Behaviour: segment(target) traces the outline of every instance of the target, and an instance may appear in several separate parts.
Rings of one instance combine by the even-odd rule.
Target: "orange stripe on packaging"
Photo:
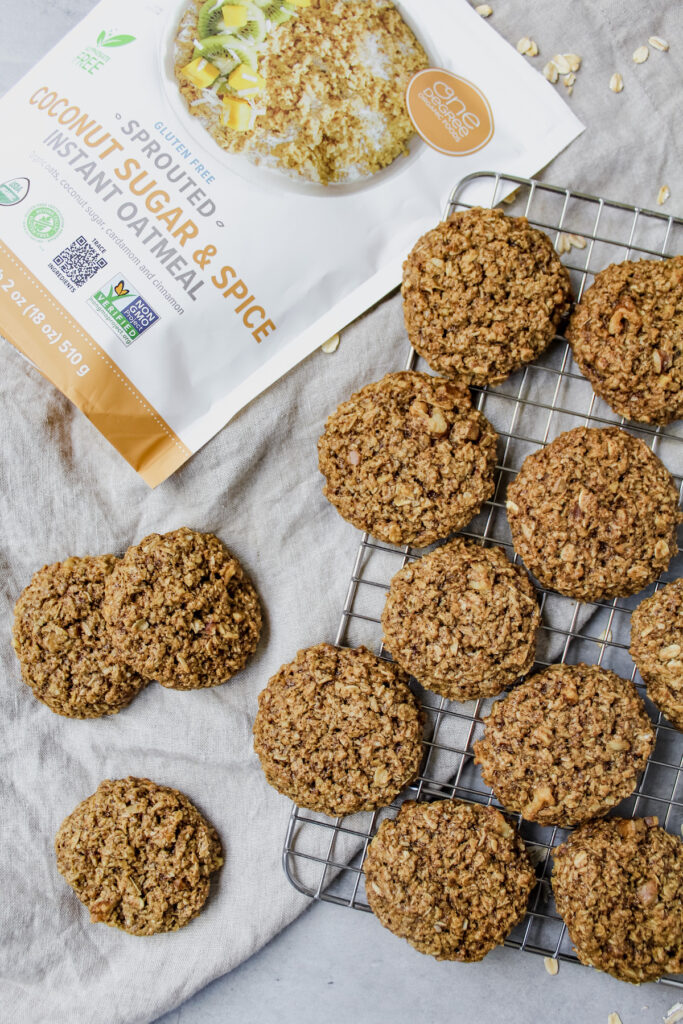
[[[155,487],[187,460],[192,453],[117,365],[5,244],[0,239],[0,258],[5,270],[0,286],[0,331],[21,352],[57,387],[75,404],[151,487]]]

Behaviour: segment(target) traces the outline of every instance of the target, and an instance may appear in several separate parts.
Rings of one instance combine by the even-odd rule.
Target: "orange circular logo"
[[[493,115],[488,101],[481,91],[470,82],[444,69],[428,68],[417,73],[408,84],[406,98],[408,113],[417,132],[433,149],[448,155],[464,156],[482,149],[490,140],[494,133]]]

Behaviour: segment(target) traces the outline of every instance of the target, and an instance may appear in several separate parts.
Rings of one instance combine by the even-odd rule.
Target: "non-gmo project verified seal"
[[[128,346],[143,333],[151,327],[159,320],[159,316],[140,294],[135,289],[130,280],[121,275],[113,278],[89,299],[88,303],[121,339]]]

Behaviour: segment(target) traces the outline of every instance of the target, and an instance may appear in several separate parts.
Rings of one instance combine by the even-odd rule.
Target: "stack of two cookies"
[[[129,703],[151,679],[173,689],[188,690],[221,684],[241,668],[258,645],[262,616],[258,596],[242,568],[217,537],[182,528],[164,535],[152,534],[118,558],[112,556],[74,557],[38,570],[16,604],[13,641],[24,679],[38,699],[59,715],[82,719],[114,714]],[[198,915],[208,896],[211,875],[223,864],[221,842],[214,828],[184,794],[144,778],[107,779],[63,821],[55,841],[57,867],[90,911],[91,919],[141,936],[176,930]]]
[[[24,679],[36,697],[56,713],[73,718],[92,718],[115,713],[129,704],[147,683],[154,679],[166,687],[183,690],[219,685],[241,669],[259,641],[262,611],[255,591],[239,563],[215,536],[182,528],[164,535],[152,534],[128,550],[120,560],[113,555],[74,557],[39,569],[16,603],[13,642]]]

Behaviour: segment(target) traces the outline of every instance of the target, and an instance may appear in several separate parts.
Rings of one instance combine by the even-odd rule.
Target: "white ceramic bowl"
[[[255,164],[244,155],[229,153],[221,147],[204,127],[200,119],[191,114],[179,90],[174,71],[174,51],[177,28],[189,0],[176,0],[169,7],[168,20],[160,41],[159,64],[166,99],[183,132],[214,161],[218,161],[236,174],[263,188],[283,193],[325,197],[344,196],[378,186],[407,171],[419,158],[425,147],[423,140],[416,134],[410,139],[408,156],[400,156],[380,171],[354,182],[323,185],[265,166]],[[413,19],[400,0],[394,0],[395,5],[426,51],[430,64],[434,66],[434,55],[416,28]]]

